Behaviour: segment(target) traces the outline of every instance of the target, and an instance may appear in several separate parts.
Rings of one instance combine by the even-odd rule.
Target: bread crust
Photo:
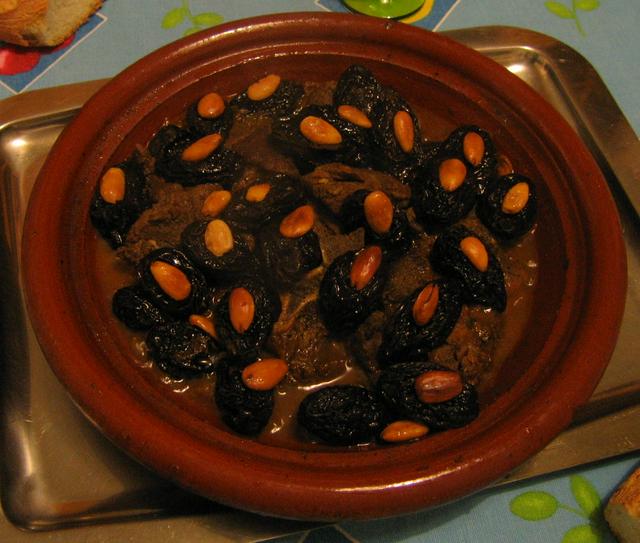
[[[87,0],[80,16],[76,16],[74,20],[69,20],[55,28],[47,29],[45,21],[50,4],[49,0],[0,0],[0,41],[11,43],[23,46],[52,46],[59,45],[93,14],[102,5],[102,0]]]
[[[618,489],[611,497],[604,511],[604,516],[612,531],[620,543],[635,543],[640,541],[640,469],[637,469]]]

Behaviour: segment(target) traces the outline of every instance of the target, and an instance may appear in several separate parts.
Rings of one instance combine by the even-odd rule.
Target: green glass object
[[[344,0],[345,5],[351,10],[368,15],[384,18],[398,18],[406,16],[418,10],[424,4],[425,0]]]

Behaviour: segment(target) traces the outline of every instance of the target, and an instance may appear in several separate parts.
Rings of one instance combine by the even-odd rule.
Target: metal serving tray
[[[79,412],[49,368],[35,340],[24,307],[20,277],[20,247],[22,223],[32,185],[53,141],[82,105],[106,81],[95,81],[27,93],[0,102],[0,207],[2,214],[0,269],[2,301],[0,345],[3,356],[0,366],[0,490],[5,517],[0,516],[0,541],[142,541],[183,539],[195,543],[202,541],[253,541],[308,529],[310,524],[262,517],[221,506],[182,491],[144,469],[107,441]],[[640,365],[635,363],[640,353],[640,277],[638,212],[640,208],[640,143],[593,67],[573,50],[552,38],[525,30],[502,27],[487,27],[447,32],[449,36],[498,61],[541,93],[571,124],[593,152],[615,193],[623,225],[629,260],[629,287],[626,310],[619,342],[610,365],[589,404],[577,413],[574,425],[552,442],[548,447],[501,482],[509,482],[640,449],[640,426],[631,422],[640,415]],[[33,531],[49,530],[45,533],[26,533],[15,527]]]

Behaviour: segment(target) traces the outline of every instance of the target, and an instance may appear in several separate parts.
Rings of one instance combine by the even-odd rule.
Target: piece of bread
[[[61,43],[75,32],[102,4],[102,0],[0,0],[0,41],[7,42],[23,46],[54,46]]]
[[[604,511],[604,516],[612,531],[620,543],[636,543],[640,542],[640,467],[617,489],[610,499]]]

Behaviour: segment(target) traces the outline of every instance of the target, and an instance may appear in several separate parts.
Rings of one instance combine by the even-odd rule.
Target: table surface
[[[614,541],[602,520],[601,508],[620,481],[640,463],[640,453],[521,483],[488,490],[438,509],[390,519],[365,522],[348,522],[278,539],[278,543],[299,542],[384,542],[395,541],[418,542],[540,542],[585,543]],[[27,51],[0,44],[0,99],[31,90],[96,79],[111,77],[142,56],[194,30],[254,15],[292,11],[346,11],[338,0],[137,0],[106,0],[102,9],[79,30],[71,41],[53,51]],[[636,133],[640,133],[640,95],[637,90],[640,82],[637,53],[640,48],[640,3],[636,0],[599,1],[595,0],[427,0],[423,9],[406,22],[437,31],[487,25],[507,25],[531,29],[552,36],[577,50],[595,67]]]

